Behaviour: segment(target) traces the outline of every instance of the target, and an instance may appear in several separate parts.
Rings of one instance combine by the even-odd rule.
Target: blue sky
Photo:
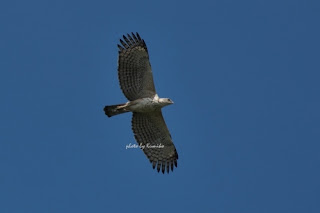
[[[30,212],[34,213],[95,212],[252,212],[320,212],[320,144],[320,75],[319,54],[320,44],[319,12],[320,3],[316,1],[234,1],[112,1],[1,1],[0,6],[0,98],[0,213]],[[147,43],[158,96],[170,98],[176,103],[163,109],[164,116],[179,154],[178,168],[168,175],[157,174],[140,149],[125,149],[126,144],[135,143],[130,124],[130,113],[108,119],[104,114],[103,107],[108,104],[122,103],[126,101],[120,90],[117,78],[117,44],[122,35],[130,32],[138,32]]]

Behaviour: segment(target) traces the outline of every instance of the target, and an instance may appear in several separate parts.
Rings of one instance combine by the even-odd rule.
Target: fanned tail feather
[[[130,111],[126,110],[125,105],[126,104],[119,104],[117,105],[105,106],[104,109],[105,114],[109,117],[110,117],[120,114],[125,113]]]

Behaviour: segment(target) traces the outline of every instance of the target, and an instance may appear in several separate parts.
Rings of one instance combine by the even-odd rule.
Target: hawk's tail
[[[113,117],[112,116],[128,112],[130,112],[125,108],[126,104],[119,104],[117,105],[105,106],[104,110],[106,115],[109,117]]]

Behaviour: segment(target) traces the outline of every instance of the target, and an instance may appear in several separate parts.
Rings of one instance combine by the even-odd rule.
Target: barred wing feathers
[[[147,47],[144,41],[140,37],[138,33],[130,35],[123,36],[124,41],[120,39],[121,46],[118,44],[119,51],[118,64],[118,76],[121,88],[124,94],[128,100],[132,101],[140,98],[144,98],[149,97],[153,98],[156,93],[153,78]]]
[[[134,133],[136,139],[139,145],[141,144],[146,147],[143,150],[145,154],[153,165],[153,168],[157,167],[158,173],[161,169],[163,173],[167,170],[168,174],[170,169],[173,171],[174,166],[177,167],[177,163],[178,155],[170,134],[166,124],[163,118],[161,110],[150,113],[140,113],[134,112],[132,119],[132,129]],[[148,148],[147,145],[152,146],[156,146],[163,145],[163,148]]]

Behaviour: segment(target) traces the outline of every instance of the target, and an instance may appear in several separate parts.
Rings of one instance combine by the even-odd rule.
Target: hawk
[[[122,92],[129,101],[127,103],[109,106],[105,106],[104,111],[108,117],[128,112],[132,112],[132,129],[136,140],[152,164],[154,170],[157,166],[157,171],[160,171],[169,173],[170,167],[172,172],[175,165],[176,168],[177,166],[178,155],[170,134],[162,114],[161,108],[174,103],[168,98],[160,98],[156,93],[148,51],[145,41],[140,37],[139,33],[123,35],[124,42],[121,38],[120,41],[121,45],[118,44],[119,51],[118,64],[118,76]]]

